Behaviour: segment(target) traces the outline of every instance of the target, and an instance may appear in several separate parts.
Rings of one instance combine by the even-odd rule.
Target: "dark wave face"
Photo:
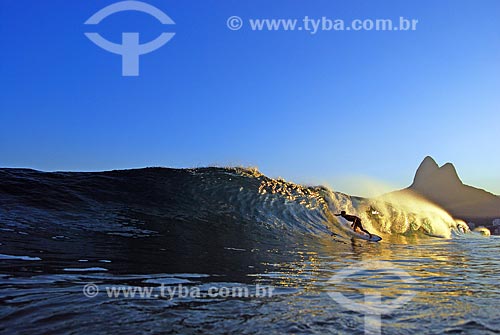
[[[226,259],[226,248],[265,250],[290,246],[318,243],[318,238],[345,236],[332,213],[345,209],[363,217],[366,227],[380,234],[410,234],[423,229],[415,214],[409,214],[394,207],[386,208],[387,215],[374,217],[370,212],[359,208],[385,207],[380,203],[370,202],[331,191],[324,187],[308,187],[269,178],[255,170],[236,168],[210,168],[188,169],[148,168],[144,169],[89,173],[61,172],[48,173],[24,169],[0,169],[0,216],[4,238],[9,241],[3,248],[6,254],[26,254],[44,259],[44,269],[57,271],[82,258],[122,260],[141,272],[160,271],[218,271],[214,263],[230,269],[246,268],[256,260],[247,259]],[[425,231],[432,232],[433,225],[429,223]],[[413,225],[401,228],[409,222],[410,217]]]
[[[362,332],[360,323],[352,327],[352,315],[338,306],[333,309],[338,317],[331,317],[332,300],[322,293],[331,288],[327,280],[332,273],[356,260],[374,257],[413,265],[412,256],[421,257],[427,272],[413,273],[427,278],[443,275],[436,262],[447,261],[450,268],[463,263],[466,256],[459,254],[449,259],[443,255],[454,248],[446,245],[438,256],[428,251],[433,240],[429,235],[462,238],[455,230],[455,221],[442,211],[417,199],[363,199],[332,191],[325,187],[308,187],[266,177],[255,170],[239,168],[209,168],[187,169],[148,168],[144,169],[86,173],[66,172],[49,173],[23,169],[0,169],[0,301],[5,307],[0,312],[0,333],[128,333],[132,330],[149,333],[263,333],[302,332],[324,334],[340,328],[344,332]],[[140,286],[183,283],[205,289],[207,285],[274,285],[277,295],[268,299],[110,299],[101,294],[93,299],[82,296],[82,286],[87,283]],[[379,244],[352,239],[333,214],[345,210],[361,217],[364,227],[384,238]],[[497,325],[471,318],[466,320],[468,328],[479,330],[494,329]],[[453,330],[454,316],[461,311],[452,310],[446,327]],[[110,314],[114,319],[128,320],[131,324],[110,323]],[[434,285],[429,282],[429,298],[435,299]],[[316,316],[317,323],[310,323],[304,311]],[[387,333],[401,334],[401,326],[394,326]],[[456,308],[470,308],[466,301],[459,300]],[[429,300],[425,296],[416,306],[425,307]],[[409,323],[410,334],[421,325]],[[451,279],[458,274],[453,272],[444,274]],[[390,297],[398,292],[391,289],[386,292]],[[283,324],[270,319],[284,317]],[[397,249],[394,245],[416,246]],[[412,319],[403,315],[399,322]],[[386,281],[397,283],[391,276]]]
[[[20,169],[3,169],[0,173],[0,215],[4,237],[10,242],[3,247],[6,254],[28,254],[43,258],[45,270],[57,271],[82,258],[119,260],[128,262],[138,272],[160,271],[203,272],[218,271],[217,264],[229,269],[246,268],[255,261],[246,257],[236,260],[232,254],[226,261],[226,248],[247,249],[267,249],[300,243],[314,235],[327,233],[324,200],[317,190],[273,180],[251,170],[214,168],[188,169],[149,168],[145,169],[90,173],[77,173],[63,172],[49,173]]]

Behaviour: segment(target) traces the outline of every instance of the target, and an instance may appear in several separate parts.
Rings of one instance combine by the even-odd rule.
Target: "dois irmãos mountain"
[[[416,172],[413,183],[407,188],[396,192],[414,192],[435,203],[450,213],[452,216],[466,220],[490,220],[496,218],[500,218],[500,197],[484,190],[463,184],[458,175],[455,168],[451,163],[447,163],[440,167],[438,165],[432,157],[427,156],[420,165]]]

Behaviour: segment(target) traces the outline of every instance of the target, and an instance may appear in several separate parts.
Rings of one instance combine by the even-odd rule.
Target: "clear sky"
[[[185,167],[216,165],[256,165],[264,174],[302,183],[323,183],[344,192],[366,195],[362,180],[374,179],[398,188],[409,185],[420,162],[427,155],[432,155],[439,164],[453,161],[463,182],[500,193],[500,1],[413,0],[409,1],[313,1],[278,0],[234,1],[146,0],[175,20],[175,25],[164,26],[147,14],[132,11],[113,14],[92,28],[83,24],[91,15],[115,1],[101,0],[1,0],[0,5],[0,76],[0,167],[27,167],[44,170],[96,170],[154,166]],[[416,31],[320,31],[315,34],[305,31],[251,31],[247,19],[282,18],[301,19],[306,15],[312,18],[353,19],[395,19],[402,16],[419,20]],[[121,57],[106,51],[92,43],[83,33],[95,31],[119,44],[122,32],[139,32],[141,44],[152,40],[165,31],[177,34],[165,46],[140,58],[140,77],[121,77]],[[235,32],[227,28],[226,21],[232,14],[243,18],[243,27]]]

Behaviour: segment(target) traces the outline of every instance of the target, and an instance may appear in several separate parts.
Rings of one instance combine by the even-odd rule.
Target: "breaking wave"
[[[58,172],[48,173],[25,169],[0,169],[0,219],[3,225],[37,231],[71,229],[102,232],[110,235],[133,236],[166,235],[183,239],[220,239],[224,238],[249,239],[257,242],[290,240],[302,236],[313,237],[334,235],[343,236],[337,220],[332,214],[343,210],[361,217],[366,228],[382,236],[399,235],[405,236],[424,235],[450,237],[453,231],[458,232],[456,221],[443,210],[417,197],[384,197],[373,199],[360,198],[333,191],[323,186],[309,187],[267,177],[255,169],[211,167],[192,169],[151,168],[102,172]]]

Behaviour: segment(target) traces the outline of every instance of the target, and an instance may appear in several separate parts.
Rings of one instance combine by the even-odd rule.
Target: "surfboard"
[[[354,231],[351,227],[352,223],[348,221],[342,217],[337,217],[341,227],[350,235],[353,237],[373,242],[377,242],[383,239],[379,236],[372,233],[372,237],[370,239],[369,235],[363,232],[359,231]]]

